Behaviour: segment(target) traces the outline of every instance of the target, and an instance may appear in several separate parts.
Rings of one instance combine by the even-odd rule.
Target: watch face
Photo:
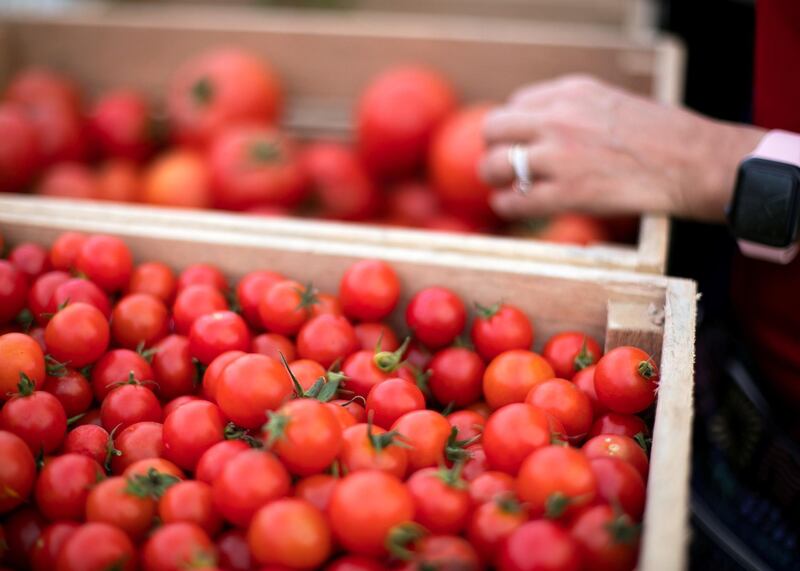
[[[734,234],[738,238],[774,247],[787,247],[796,241],[798,236],[798,214],[800,207],[800,170],[797,166],[765,159],[751,158],[743,162],[740,166],[730,214],[730,220]]]

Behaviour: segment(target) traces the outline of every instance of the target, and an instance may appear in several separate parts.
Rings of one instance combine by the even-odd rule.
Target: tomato
[[[133,571],[137,568],[136,561],[136,551],[131,541],[123,531],[105,523],[95,522],[85,524],[79,527],[65,542],[57,557],[57,571],[105,571],[109,569],[124,571]]]
[[[644,512],[644,508],[646,491],[644,482],[641,476],[634,466],[624,460],[618,458],[609,457],[605,458],[597,458],[590,460],[591,468],[597,482],[597,497],[611,505],[618,506],[627,514],[636,521],[641,521]]]
[[[529,519],[529,515],[526,507],[515,499],[510,493],[497,495],[488,501],[479,504],[470,517],[467,532],[467,537],[484,562],[492,562],[495,558],[498,550],[504,540]]]
[[[4,324],[9,322],[15,318],[25,307],[28,290],[27,282],[24,274],[14,266],[11,262],[4,260],[0,260],[0,324]]]
[[[505,495],[514,491],[515,481],[513,477],[503,472],[489,470],[478,476],[469,483],[469,493],[474,507],[493,500],[498,496]]]
[[[81,232],[64,232],[57,237],[53,243],[50,250],[50,260],[54,269],[65,271],[72,269],[83,244],[89,237]]]
[[[354,330],[362,350],[375,351],[380,343],[380,350],[392,352],[399,348],[400,343],[395,332],[389,326],[382,323],[374,322],[364,322],[354,325]]]
[[[455,91],[445,77],[435,70],[420,66],[398,66],[385,71],[373,79],[364,90],[357,105],[356,116],[356,127],[359,146],[359,153],[372,173],[381,177],[395,177],[413,174],[423,166],[435,130],[457,106]]]
[[[136,475],[143,476],[149,476],[150,472],[154,470],[163,475],[173,476],[179,479],[184,479],[185,476],[181,470],[170,461],[159,458],[152,458],[152,457],[136,461],[130,465],[123,471],[122,475],[129,478]]]
[[[425,398],[421,390],[414,384],[400,378],[390,378],[376,385],[370,391],[366,402],[367,412],[374,414],[373,421],[377,426],[388,429],[395,421],[408,412],[425,409]]]
[[[589,398],[593,411],[593,416],[596,418],[603,414],[609,412],[607,408],[598,401],[594,385],[594,374],[596,369],[596,365],[591,365],[575,373],[571,381]]]
[[[246,536],[244,531],[236,529],[232,529],[223,533],[216,538],[216,547],[219,561],[218,561],[220,568],[232,571],[249,571],[255,567],[247,542]]]
[[[485,360],[492,360],[503,352],[516,349],[523,350],[529,350],[533,342],[534,336],[534,329],[529,319],[518,307],[509,304],[499,303],[488,307],[478,305],[478,313],[472,325],[471,332],[471,337],[477,351]]]
[[[335,489],[329,506],[328,515],[333,533],[339,544],[354,554],[380,556],[386,552],[386,538],[393,526],[413,520],[414,504],[410,493],[401,481],[396,477],[378,470],[367,470],[352,473],[343,478]]]
[[[237,314],[231,311],[222,311],[200,316],[192,324],[189,335],[189,344],[191,355],[205,365],[209,364],[219,355],[229,351],[246,351],[250,345],[250,335],[245,321]]]
[[[174,571],[212,565],[215,560],[214,544],[204,530],[195,524],[184,522],[166,524],[160,527],[152,534],[144,545],[141,552],[142,569],[146,571]]]
[[[426,468],[414,473],[410,476],[406,484],[414,502],[415,510],[415,521],[433,533],[452,534],[459,533],[466,525],[471,506],[471,502],[466,483],[460,476],[460,469]]]
[[[356,154],[351,147],[336,143],[320,142],[311,144],[304,148],[300,156],[301,164],[310,182],[312,193],[321,210],[322,217],[344,220],[366,220],[374,217],[380,208],[382,196],[380,190],[372,180]]]
[[[231,460],[240,453],[245,451],[250,450],[250,446],[242,440],[224,440],[215,444],[206,450],[200,457],[196,465],[195,472],[195,478],[199,481],[204,482],[211,485],[227,464]]]
[[[552,520],[575,513],[576,509],[590,504],[597,494],[597,484],[588,459],[576,449],[557,445],[551,445],[535,451],[522,463],[519,471],[516,488],[520,498],[525,501],[534,517],[546,516]]]
[[[13,248],[9,253],[8,260],[31,281],[50,270],[49,252],[38,244],[32,243],[21,243]]]
[[[152,362],[153,379],[156,383],[156,391],[163,400],[173,399],[194,392],[197,381],[197,371],[191,356],[188,339],[181,335],[169,335],[157,343],[154,347],[154,352]]]
[[[93,140],[104,156],[122,158],[137,162],[142,162],[151,155],[154,147],[154,132],[150,106],[144,96],[133,90],[120,89],[106,93],[95,103],[90,112],[89,125]]]
[[[262,355],[251,354],[243,356],[231,363],[222,370],[216,393],[217,403],[225,415],[237,425],[246,428],[258,428],[266,422],[267,411],[278,409],[284,401],[290,397],[293,391],[293,387],[282,365],[273,359]]]
[[[429,220],[425,223],[424,228],[436,232],[463,233],[475,233],[479,231],[482,226],[464,216],[460,216],[454,213],[443,213]]]
[[[140,194],[140,173],[138,168],[135,164],[123,159],[111,159],[102,164],[97,172],[97,199],[106,201],[119,202],[138,202]]]
[[[235,455],[222,469],[212,484],[214,504],[218,512],[228,521],[238,526],[247,526],[253,516],[263,505],[288,495],[290,488],[290,476],[279,460],[271,453],[259,450],[248,450]]]
[[[420,410],[407,413],[398,419],[391,428],[399,433],[410,447],[407,451],[409,471],[413,471],[430,466],[437,466],[444,462],[445,450],[451,431],[450,423],[440,413],[429,410]]]
[[[617,347],[609,352],[598,362],[595,372],[595,388],[599,401],[614,412],[632,414],[639,412],[647,408],[654,402],[659,379],[658,371],[651,357],[640,349],[633,347]]]
[[[151,490],[147,487],[123,477],[112,477],[99,483],[90,490],[86,503],[86,521],[91,522],[102,522],[116,527],[125,532],[135,541],[143,538],[151,526],[153,518],[156,514],[156,505],[151,496]]]
[[[294,569],[318,569],[330,555],[332,550],[331,528],[323,515],[316,507],[305,501],[295,498],[285,498],[273,502],[261,508],[254,516],[248,531],[248,544],[255,560],[262,564],[273,564],[284,565]]]
[[[95,408],[92,408],[77,419],[74,423],[75,426],[92,425],[101,426],[100,413],[99,407]]]
[[[80,368],[97,360],[105,351],[108,345],[110,335],[108,321],[98,309],[85,303],[74,303],[59,311],[55,314],[48,324],[45,331],[45,340],[49,351],[53,358],[74,368]]]
[[[556,524],[546,520],[527,522],[512,532],[502,544],[498,553],[497,564],[498,571],[579,571],[582,567],[582,561],[577,543],[571,538],[569,534]]]
[[[91,377],[92,388],[98,401],[102,402],[111,391],[121,384],[131,380],[144,381],[153,380],[154,376],[153,370],[146,360],[139,354],[128,349],[114,349],[103,355],[92,368]]]
[[[162,418],[162,411],[159,401],[151,390],[143,385],[135,382],[124,384],[110,391],[101,404],[101,420],[103,427],[109,430],[122,430],[135,423],[146,421],[161,422]]]
[[[419,291],[412,299],[407,306],[405,316],[408,326],[416,338],[429,347],[436,348],[445,346],[453,342],[463,329],[466,322],[466,311],[462,300],[454,293],[446,288],[438,287],[430,287]]]
[[[341,280],[339,288],[339,295],[345,315],[353,320],[376,321],[388,316],[398,303],[400,292],[400,283],[397,274],[389,264],[379,260],[362,260],[350,266],[345,272]]]
[[[389,217],[394,223],[404,226],[421,227],[441,213],[441,209],[437,196],[426,183],[414,181],[405,181],[391,188],[387,198],[387,212]]]
[[[176,279],[174,274],[170,268],[165,264],[158,262],[146,262],[135,267],[132,273],[128,286],[128,294],[148,294],[159,299],[165,304],[169,304],[173,301],[176,290]]]
[[[177,409],[164,420],[163,431],[164,457],[180,467],[189,471],[193,471],[203,453],[215,444],[224,440],[225,420],[219,408],[212,403],[203,401],[189,402]]]
[[[38,477],[35,487],[35,496],[38,507],[45,516],[52,521],[63,520],[79,520],[83,519],[86,500],[91,489],[103,476],[103,471],[99,464],[89,457],[79,454],[65,454],[53,458],[45,464]]]
[[[117,474],[123,473],[132,465],[139,461],[161,457],[163,453],[163,424],[156,422],[145,421],[133,424],[122,430],[117,431],[114,441],[114,446],[120,453],[112,455],[111,462],[112,473]]]
[[[573,213],[563,213],[556,215],[549,219],[545,227],[535,236],[539,239],[550,242],[566,244],[588,245],[600,242],[607,242],[610,238],[608,230],[600,220],[591,216]]]
[[[222,293],[227,293],[229,288],[227,280],[221,270],[214,265],[202,263],[188,265],[179,275],[177,283],[177,291],[179,292],[193,285],[205,285],[213,287]]]
[[[306,501],[324,513],[327,509],[334,490],[338,482],[338,478],[327,474],[316,474],[304,478],[298,481],[294,488],[294,496]]]
[[[96,176],[86,165],[80,163],[64,162],[55,164],[47,169],[37,183],[35,192],[41,195],[58,198],[85,199],[96,199],[99,194],[99,188]]]
[[[590,431],[589,436],[592,437],[603,434],[615,434],[627,436],[631,438],[636,438],[639,433],[646,436],[649,432],[645,423],[641,418],[631,415],[621,414],[610,412],[596,419]]]
[[[82,454],[91,458],[101,465],[105,465],[109,455],[112,454],[113,444],[108,432],[102,427],[92,424],[78,426],[68,432],[61,449],[61,453],[69,453]]]
[[[404,478],[408,464],[408,455],[402,439],[395,431],[388,432],[380,427],[364,423],[360,423],[343,430],[343,442],[339,460],[343,469],[349,473],[366,470],[381,470],[400,478]]]
[[[188,208],[210,208],[212,204],[211,178],[208,166],[203,156],[193,151],[180,148],[174,148],[162,154],[148,165],[143,174],[141,189],[141,201],[148,204]]]
[[[0,104],[0,133],[2,134],[0,146],[0,192],[20,192],[24,190],[34,177],[41,163],[37,129],[22,107],[9,103]]]
[[[22,104],[33,103],[44,100],[51,101],[57,101],[64,104],[77,111],[81,106],[81,96],[78,86],[70,79],[53,70],[46,68],[30,67],[14,75],[5,92],[5,99]]]
[[[294,343],[286,336],[276,333],[264,333],[252,338],[250,352],[265,355],[279,361],[281,353],[288,362],[293,362],[296,358],[296,349]]]
[[[259,304],[260,300],[269,290],[273,286],[287,278],[276,272],[264,270],[247,273],[238,283],[236,289],[236,296],[244,317],[251,326],[261,328],[262,324],[259,312]]]
[[[184,335],[188,334],[195,320],[199,317],[228,309],[228,304],[223,294],[215,288],[206,284],[200,284],[187,287],[177,294],[173,308],[173,318],[176,332]]]
[[[497,410],[487,420],[483,432],[482,441],[488,462],[492,469],[499,470],[515,476],[522,463],[529,454],[535,450],[550,444],[551,440],[551,431],[547,415],[543,410],[530,404],[522,403],[513,403]]]
[[[162,410],[163,416],[165,419],[173,412],[179,408],[191,402],[203,401],[204,399],[198,396],[192,395],[182,395],[171,400],[164,405]]]
[[[168,310],[162,301],[148,294],[130,294],[119,300],[112,313],[111,326],[111,332],[114,339],[119,345],[131,349],[137,348],[140,344],[146,347],[151,347],[167,335],[169,322]]]
[[[201,528],[212,537],[219,531],[222,525],[222,521],[213,504],[212,489],[209,484],[199,481],[183,481],[170,486],[161,497],[158,504],[158,515],[165,524],[180,522],[193,523]]]
[[[579,515],[570,525],[570,533],[580,546],[584,563],[589,568],[604,571],[632,571],[636,566],[639,544],[639,531],[634,522],[625,514],[616,514],[609,505],[600,505],[588,509]]]
[[[311,315],[311,307],[315,302],[315,293],[313,288],[307,288],[298,282],[291,280],[285,280],[274,285],[259,301],[259,313],[262,323],[267,330],[286,335],[295,335]]]
[[[345,555],[336,559],[324,568],[325,571],[386,571],[385,567],[373,559],[365,557],[353,555]]]
[[[71,276],[65,272],[56,270],[45,273],[38,277],[32,284],[28,292],[27,304],[36,322],[41,325],[45,325],[50,317],[49,313],[55,313],[57,306],[53,299],[55,290],[62,284],[70,280]]]
[[[475,550],[464,538],[445,535],[427,535],[415,542],[411,562],[400,568],[404,571],[424,571],[428,569],[436,569],[444,571],[480,571],[483,567]]]
[[[27,499],[31,492],[36,474],[36,467],[33,456],[29,448],[21,438],[10,432],[0,429],[0,457],[4,458],[0,466],[0,505],[0,514],[8,513]]]
[[[484,428],[486,420],[481,414],[471,410],[465,409],[451,413],[446,417],[451,426],[457,429],[457,438],[460,440],[479,440]]]
[[[7,545],[7,562],[17,569],[25,569],[29,567],[32,553],[45,528],[47,523],[40,513],[30,508],[21,508],[6,518],[3,523],[5,530],[5,541]]]
[[[75,263],[76,269],[85,274],[91,280],[108,292],[112,293],[120,290],[127,286],[133,267],[131,252],[125,243],[117,237],[105,235],[92,235],[82,245]]]
[[[325,379],[327,375],[327,370],[321,365],[314,360],[306,359],[301,359],[290,362],[289,369],[304,390],[310,389],[320,378]],[[290,373],[287,370],[287,375]]]
[[[0,403],[15,393],[22,374],[31,380],[38,389],[45,381],[45,362],[42,350],[36,341],[26,335],[19,333],[8,333],[0,336]]]
[[[112,313],[111,306],[108,295],[94,283],[86,279],[80,278],[76,278],[67,280],[55,289],[48,312],[52,314],[56,313],[60,308],[72,303],[86,303],[95,307],[103,314],[106,319],[110,318]]]
[[[429,365],[430,375],[428,382],[431,392],[438,402],[444,405],[452,404],[457,407],[464,407],[480,399],[483,375],[485,368],[483,362],[476,352],[462,347],[450,347],[442,350],[435,354]]]
[[[402,358],[402,353],[399,349],[392,352],[377,352],[373,349],[369,349],[355,352],[345,359],[342,368],[342,372],[345,376],[345,387],[359,396],[366,398],[374,387],[392,377]]]
[[[607,457],[612,457],[621,459],[629,463],[637,470],[644,481],[646,481],[648,476],[649,461],[647,455],[640,445],[634,440],[628,436],[620,435],[605,434],[593,437],[584,444],[582,448],[583,453],[591,460],[596,458]]]
[[[593,411],[588,397],[577,387],[571,382],[564,379],[555,378],[536,385],[531,390],[526,398],[526,402],[538,407],[561,422],[565,430],[566,435],[572,442],[580,440],[587,434],[591,427],[593,418]]]
[[[557,377],[567,379],[572,379],[576,373],[596,363],[602,355],[602,351],[598,342],[590,336],[579,332],[563,332],[553,336],[548,340],[543,349],[542,355],[552,366]]]
[[[170,81],[167,97],[167,109],[176,139],[180,142],[195,146],[204,146],[229,125],[247,122],[275,123],[282,107],[282,94],[278,78],[268,64],[253,53],[235,48],[222,48],[203,53],[183,63]]]
[[[24,109],[36,132],[41,164],[45,166],[65,161],[82,161],[86,159],[88,148],[88,140],[83,118],[77,109],[63,101],[49,100],[22,102]]]
[[[15,434],[24,440],[34,454],[49,454],[58,448],[65,436],[67,428],[67,418],[63,407],[56,397],[46,391],[34,391],[35,387],[29,379],[23,378],[19,384],[19,392],[8,401],[0,410],[0,423],[3,429]]]
[[[206,369],[203,375],[202,384],[202,391],[204,398],[216,403],[218,386],[222,373],[227,366],[246,354],[244,351],[233,350],[223,353],[215,358]]]
[[[321,472],[335,460],[342,446],[342,429],[337,419],[325,404],[317,400],[304,398],[291,401],[284,405],[276,412],[270,413],[268,422],[264,427],[264,437],[269,448],[276,454],[291,473],[302,476]]]
[[[479,443],[474,444],[457,446],[456,449],[461,448],[464,450],[463,454],[467,459],[462,472],[463,479],[469,482],[490,470],[483,446]]]
[[[455,113],[441,125],[434,136],[428,157],[431,181],[435,190],[445,206],[461,212],[481,214],[490,212],[488,201],[491,188],[478,177],[478,164],[486,149],[483,134],[483,122],[490,108],[485,105],[474,105],[463,109]]]
[[[61,549],[66,542],[81,525],[75,522],[57,522],[46,527],[42,532],[41,536],[37,539],[32,548],[30,554],[30,563],[32,571],[50,571],[56,568],[57,558]]]
[[[297,337],[297,350],[299,357],[316,361],[325,367],[330,367],[336,362],[344,359],[359,350],[359,344],[352,326],[345,317],[333,315],[321,315],[311,319],[301,327]]]
[[[553,369],[545,359],[536,353],[525,350],[511,350],[500,354],[491,361],[486,369],[483,380],[483,390],[486,401],[492,409],[497,409],[505,405],[516,402],[523,402],[530,391],[533,387],[555,376]]]
[[[311,313],[312,317],[315,317],[326,314],[339,316],[344,315],[339,298],[332,294],[320,292],[318,292],[316,301],[311,308]]]
[[[367,421],[367,416],[365,407],[359,403],[357,399],[346,400],[342,399],[333,399],[328,404],[342,408],[348,412],[359,424]]]

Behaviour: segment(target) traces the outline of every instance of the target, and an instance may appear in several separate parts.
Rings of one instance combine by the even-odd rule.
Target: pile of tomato
[[[14,246],[0,265],[0,568],[67,571],[225,569],[361,571],[403,570],[631,570],[636,564],[648,473],[648,426],[642,418],[651,415],[659,376],[651,357],[636,347],[618,347],[604,355],[595,338],[573,330],[551,336],[540,354],[532,351],[536,331],[529,317],[511,303],[475,307],[444,286],[405,292],[399,275],[385,261],[363,260],[343,269],[338,292],[323,292],[269,269],[250,271],[232,288],[218,268],[198,263],[177,274],[157,260],[135,264],[128,246],[117,237],[69,232],[58,237],[49,249],[29,242]],[[404,325],[386,320],[399,312],[404,298]]]
[[[203,53],[181,65],[170,78],[159,78],[166,86],[163,101],[155,104],[136,89],[110,89],[88,104],[76,82],[52,69],[28,68],[13,76],[0,96],[0,192],[31,191],[48,196],[120,201],[193,208],[215,208],[267,215],[290,214],[456,232],[509,232],[548,240],[583,244],[601,241],[630,241],[637,230],[630,220],[605,221],[582,215],[570,214],[514,226],[505,225],[493,215],[488,199],[492,190],[479,179],[477,165],[484,152],[482,121],[490,106],[486,104],[459,106],[456,88],[439,71],[415,64],[387,69],[363,87],[352,120],[355,144],[319,140],[301,144],[276,127],[288,106],[280,77],[270,64],[248,51],[225,48]]]

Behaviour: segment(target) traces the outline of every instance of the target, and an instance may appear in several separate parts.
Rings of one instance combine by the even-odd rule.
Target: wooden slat
[[[664,315],[663,305],[627,300],[611,300],[608,305],[608,312],[605,342],[605,352],[620,346],[634,346],[644,350],[651,356],[656,364],[660,363]]]

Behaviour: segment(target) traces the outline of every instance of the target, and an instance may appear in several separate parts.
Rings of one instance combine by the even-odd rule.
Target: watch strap
[[[786,131],[778,130],[774,130],[767,133],[762,139],[750,157],[755,158],[762,158],[794,165],[800,167],[800,135]]]

